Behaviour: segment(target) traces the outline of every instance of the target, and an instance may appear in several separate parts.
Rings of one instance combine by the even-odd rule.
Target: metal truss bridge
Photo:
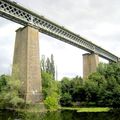
[[[30,10],[20,5],[15,2],[8,0],[0,0],[0,16],[25,26],[29,25],[34,27],[38,29],[39,29],[39,31],[43,33],[58,39],[65,42],[82,49],[91,53],[95,53],[99,55],[99,56],[104,58],[108,60],[113,62],[117,62],[120,61],[119,57],[102,48],[87,40],[75,33],[47,19],[43,16],[41,16]]]

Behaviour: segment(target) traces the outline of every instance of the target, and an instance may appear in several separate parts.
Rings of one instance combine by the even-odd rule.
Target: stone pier
[[[97,54],[93,53],[89,54],[91,53],[86,53],[88,54],[83,54],[83,78],[87,78],[91,73],[95,72],[97,67],[99,63],[99,56]]]
[[[36,103],[42,101],[42,90],[41,75],[40,66],[39,49],[39,31],[36,29],[29,26],[22,28],[18,28],[20,29],[16,30],[16,34],[15,47],[14,51],[13,66],[17,66],[18,71],[19,69],[18,76],[22,84],[22,86],[21,90],[23,94],[24,98],[27,101],[25,102],[29,102]],[[12,72],[13,74],[14,72],[14,68]]]

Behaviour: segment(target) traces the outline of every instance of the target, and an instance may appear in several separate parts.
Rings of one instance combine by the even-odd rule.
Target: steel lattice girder
[[[37,14],[33,12],[32,11],[25,8],[20,5],[19,6],[16,2],[12,2],[8,0],[0,0],[0,16],[1,16],[7,19],[11,20],[24,26],[25,26],[29,25],[34,27],[38,29],[39,29],[39,31],[43,33],[53,37],[70,44],[87,51],[91,53],[95,53],[104,58],[110,61],[116,62],[119,61],[119,58],[113,54],[96,45],[80,36],[79,35],[72,32],[62,26],[59,25],[49,20],[44,17]]]

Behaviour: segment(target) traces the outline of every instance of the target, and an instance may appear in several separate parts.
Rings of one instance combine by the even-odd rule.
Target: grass
[[[80,107],[82,108],[78,107],[80,108],[72,107],[60,107],[58,110],[76,110],[78,112],[108,112],[112,109],[108,107]],[[39,105],[35,106],[32,106],[27,108],[21,109],[9,109],[11,110],[15,110],[21,112],[36,112],[34,113],[41,112],[54,111],[54,110],[42,109],[44,108],[41,109]],[[56,108],[55,112],[57,110],[57,109]]]
[[[80,109],[76,112],[107,112],[111,109],[109,108],[78,108]]]
[[[95,107],[83,108],[79,108],[65,107],[60,108],[63,110],[76,110],[78,112],[108,112],[112,109],[111,108],[107,107]]]

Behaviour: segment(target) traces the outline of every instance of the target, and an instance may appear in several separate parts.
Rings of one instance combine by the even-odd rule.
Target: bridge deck
[[[34,27],[38,29],[39,29],[39,31],[43,33],[58,39],[65,42],[82,49],[87,51],[91,53],[95,53],[104,58],[110,61],[116,62],[119,61],[119,58],[115,55],[98,46],[87,40],[77,34],[76,34],[65,28],[64,27],[57,24],[49,20],[44,17],[37,14],[32,11],[27,9],[20,5],[15,2],[12,2],[8,0],[0,0],[0,16],[13,21],[22,25],[25,26],[29,25]]]

